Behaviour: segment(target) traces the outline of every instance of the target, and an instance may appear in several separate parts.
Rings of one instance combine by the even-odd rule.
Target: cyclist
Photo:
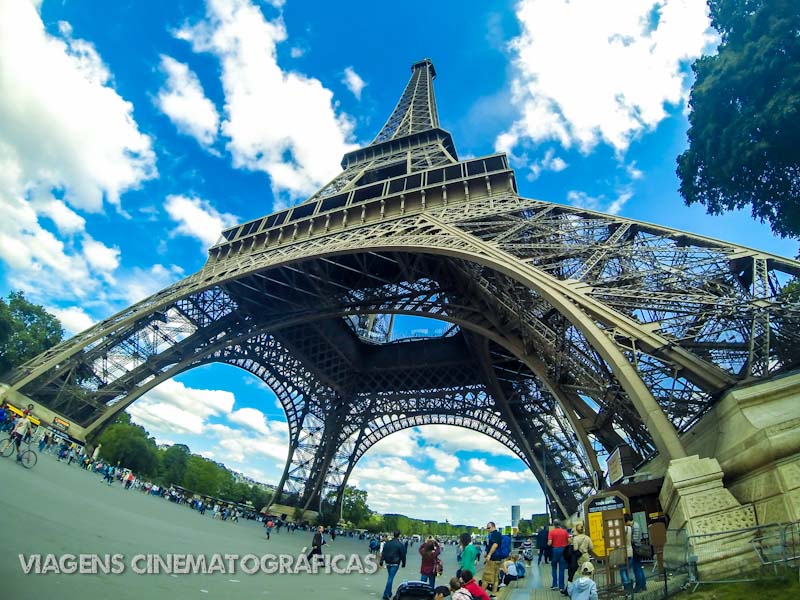
[[[17,450],[17,461],[21,461],[21,446],[23,439],[32,433],[31,423],[28,418],[23,416],[18,419],[11,434],[11,437],[15,442]]]

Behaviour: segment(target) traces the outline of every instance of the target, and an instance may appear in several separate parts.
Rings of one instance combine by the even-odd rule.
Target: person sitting
[[[462,588],[467,590],[475,600],[491,600],[488,594],[474,579],[473,573],[470,570],[462,569],[460,579],[462,583]]]
[[[517,561],[518,557],[515,555],[511,555],[502,562],[500,569],[499,582],[498,589],[503,587],[518,579],[517,570]]]
[[[472,600],[473,597],[467,589],[463,588],[460,581],[458,577],[455,577],[450,579],[449,586],[450,594],[453,600]]]
[[[595,568],[591,562],[586,562],[581,565],[580,574],[581,576],[574,581],[568,584],[567,593],[571,600],[598,600],[598,595],[597,586],[592,577]]]
[[[447,597],[451,597],[450,589],[446,586],[439,586],[434,589],[434,600],[442,600]]]

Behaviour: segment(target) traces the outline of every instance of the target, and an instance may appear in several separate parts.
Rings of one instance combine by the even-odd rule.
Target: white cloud
[[[3,2],[0,6],[0,94],[0,139],[4,140],[2,155],[3,171],[13,170],[17,184],[16,195],[25,188],[63,188],[65,201],[72,206],[98,212],[105,200],[117,205],[121,193],[155,174],[155,158],[149,137],[140,132],[132,116],[133,106],[117,94],[110,84],[110,74],[92,45],[82,40],[71,39],[69,26],[61,27],[67,37],[60,39],[47,34],[37,10],[40,2]]]
[[[67,332],[75,334],[85,330],[95,324],[95,320],[79,307],[70,307],[66,308],[48,308],[48,311],[57,317]]]
[[[419,434],[414,427],[395,432],[375,443],[368,452],[370,456],[380,455],[402,457],[412,457],[418,454],[419,444]]]
[[[38,12],[40,2],[1,2],[0,7],[0,137],[0,257],[9,267],[7,279],[10,286],[28,291],[34,300],[60,298],[83,299],[95,294],[119,263],[119,251],[99,244],[87,236],[79,243],[87,222],[76,210],[101,211],[105,201],[118,206],[121,194],[157,174],[150,138],[140,132],[133,118],[133,107],[113,89],[109,72],[91,43],[72,38],[71,26],[63,22],[59,28],[63,37],[48,35]],[[48,229],[46,219],[52,221],[63,240]]]
[[[119,260],[120,250],[115,247],[109,247],[87,236],[82,243],[84,255],[91,266],[101,271],[110,272],[114,271],[119,265]]]
[[[491,482],[497,484],[527,481],[532,482],[536,480],[530,470],[526,468],[520,471],[501,470],[488,464],[486,459],[473,458],[468,460],[468,468],[476,475],[468,480],[471,482],[477,482],[475,477],[479,477],[481,482]]]
[[[628,201],[633,197],[633,192],[628,188],[617,191],[617,198],[609,199],[602,195],[594,197],[582,191],[570,190],[567,194],[567,201],[574,206],[591,210],[603,212],[612,215],[616,215],[620,213]]]
[[[59,200],[50,199],[40,204],[35,204],[37,213],[46,216],[51,219],[56,226],[59,232],[63,234],[82,232],[85,227],[85,219],[67,206],[63,201]]]
[[[419,434],[424,443],[438,446],[444,450],[452,453],[460,451],[482,451],[493,455],[517,457],[512,451],[499,442],[484,434],[460,427],[445,425],[432,425],[418,428]]]
[[[205,20],[193,26],[181,29],[175,36],[190,42],[195,52],[211,52],[220,59],[222,70],[222,83],[225,96],[224,119],[221,126],[223,135],[228,138],[227,148],[232,154],[234,167],[267,172],[271,178],[273,190],[277,193],[283,192],[294,198],[312,193],[337,173],[342,155],[356,146],[347,142],[353,131],[353,123],[346,115],[337,114],[332,93],[317,80],[296,72],[283,71],[277,62],[277,44],[286,41],[287,33],[281,18],[268,22],[259,8],[249,0],[208,0]]]
[[[600,142],[608,143],[619,153],[624,152],[632,140],[645,131],[652,130],[666,115],[665,105],[679,105],[687,99],[687,66],[716,40],[709,26],[706,3],[690,0],[630,0],[623,2],[608,0],[522,0],[516,9],[522,32],[511,44],[516,72],[512,85],[512,99],[521,114],[510,129],[498,137],[495,147],[509,149],[526,139],[535,142],[554,139],[567,149],[574,144],[587,153]]]
[[[235,225],[239,220],[236,216],[228,213],[221,213],[212,207],[208,201],[198,198],[188,197],[180,195],[169,195],[166,200],[165,208],[170,217],[178,223],[177,233],[193,237],[201,241],[206,248],[211,246],[217,242],[222,230]]]
[[[458,458],[452,453],[446,452],[437,448],[427,448],[425,452],[427,456],[433,460],[436,470],[445,473],[452,474],[458,469],[460,462]]]
[[[174,265],[167,266],[156,264],[148,268],[135,267],[126,271],[125,275],[119,277],[115,291],[116,295],[128,305],[134,304],[173,283],[184,275],[181,267]]]
[[[190,388],[173,379],[163,382],[145,394],[127,409],[136,422],[160,432],[170,432],[199,434],[204,431],[207,419],[212,416],[230,413],[234,404],[234,395],[227,391]]]
[[[344,72],[344,77],[342,81],[351,93],[360,101],[363,89],[366,85],[363,79],[355,72],[353,68],[348,66]]]
[[[179,131],[196,139],[202,146],[211,146],[215,141],[219,126],[219,116],[213,103],[206,97],[199,80],[195,73],[185,64],[181,63],[170,57],[161,55],[161,70],[168,76],[164,86],[159,93],[157,101],[158,106],[172,121]]]
[[[267,434],[269,433],[269,429],[267,425],[267,421],[263,412],[253,408],[243,408],[233,412],[228,416],[228,420],[232,422],[246,427],[256,432]]]
[[[555,151],[552,149],[548,149],[542,159],[533,163],[530,167],[530,179],[532,180],[538,178],[542,171],[550,171],[559,172],[567,168],[568,164],[561,158],[555,155]]]

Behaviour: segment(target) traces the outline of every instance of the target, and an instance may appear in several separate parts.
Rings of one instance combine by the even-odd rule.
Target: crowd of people
[[[534,541],[539,552],[535,565],[551,565],[552,589],[574,600],[598,600],[598,589],[594,579],[594,566],[591,560],[594,548],[591,538],[585,533],[583,523],[578,523],[569,531],[558,521],[554,521],[552,528],[544,527],[532,538],[523,541],[517,550],[509,550],[509,540],[505,540],[493,522],[487,523],[488,536],[483,544],[466,532],[458,538],[458,569],[447,585],[436,585],[436,579],[444,574],[444,567],[440,558],[445,541],[430,537],[417,548],[420,560],[419,585],[430,586],[436,599],[451,598],[455,600],[490,600],[502,587],[525,577],[526,571],[534,562]],[[393,536],[370,540],[370,551],[378,554],[380,566],[386,569],[387,579],[383,594],[383,600],[391,599],[395,577],[399,569],[407,566],[409,548],[413,546],[413,538],[402,537],[398,531]],[[625,590],[639,592],[646,590],[646,579],[642,565],[634,549],[642,540],[641,530],[629,513],[624,516],[627,563],[616,565]],[[483,566],[480,578],[476,582],[475,575]]]

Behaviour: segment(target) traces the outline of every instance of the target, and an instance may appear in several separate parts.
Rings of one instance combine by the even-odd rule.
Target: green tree
[[[63,337],[63,329],[57,318],[45,310],[42,306],[31,303],[25,297],[23,292],[10,292],[7,302],[0,298],[0,374],[4,373],[41,353],[60,342]]]
[[[342,517],[344,520],[352,523],[357,527],[361,528],[369,519],[371,512],[367,504],[367,499],[368,493],[364,490],[360,490],[352,486],[346,486],[343,497],[342,510]]]
[[[690,100],[689,148],[678,158],[677,172],[680,179],[680,191],[687,204],[702,203],[711,215],[750,206],[754,218],[769,222],[774,232],[781,236],[800,237],[800,118],[800,13],[796,0],[709,0],[712,22],[722,39],[717,55],[700,57],[692,66],[696,77]]]
[[[97,440],[102,446],[100,452],[103,459],[111,463],[125,468],[129,468],[138,474],[152,477],[157,475],[159,470],[159,458],[155,442],[143,427],[129,423],[129,417],[124,417],[108,427]]]
[[[190,449],[185,444],[175,444],[162,452],[160,459],[160,478],[166,484],[180,484],[184,479],[190,454]]]

